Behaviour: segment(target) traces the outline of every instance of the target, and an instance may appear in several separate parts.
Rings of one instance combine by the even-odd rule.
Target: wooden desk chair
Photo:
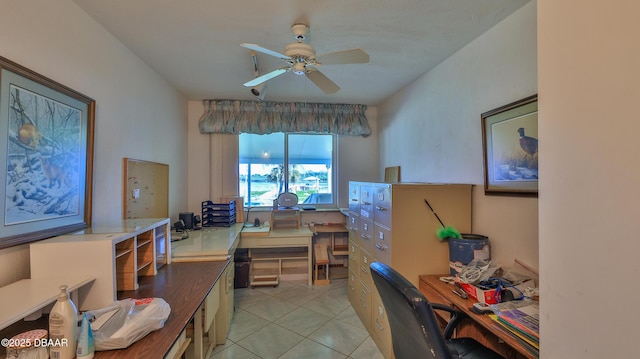
[[[314,285],[326,285],[330,284],[329,273],[329,260],[327,252],[327,246],[320,244],[314,244]],[[320,266],[324,266],[324,279],[319,278]]]
[[[347,229],[342,223],[333,223],[331,224],[310,224],[309,227],[316,237],[321,234],[329,234],[329,245],[327,249],[330,254],[335,257],[342,256],[349,256],[348,244],[336,244],[335,233],[347,235],[348,231]],[[346,271],[338,270],[333,272],[333,279],[338,278],[347,278],[348,276]]]
[[[465,317],[463,313],[445,305],[431,303],[405,278],[399,273],[387,265],[380,262],[373,262],[370,266],[372,278],[387,311],[392,337],[393,350],[396,359],[439,358],[444,359],[462,358],[469,359],[503,359],[503,357],[481,344],[473,338],[459,338],[451,339],[455,326]],[[441,331],[433,309],[446,311],[452,314],[451,319],[444,332]]]

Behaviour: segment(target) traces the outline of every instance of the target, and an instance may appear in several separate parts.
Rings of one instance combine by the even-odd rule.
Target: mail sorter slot
[[[236,219],[235,215],[231,216],[224,216],[220,217],[208,216],[204,216],[203,219],[202,223],[203,227],[216,227],[218,226],[223,227],[230,226],[235,223]]]
[[[211,201],[203,201],[202,204],[202,210],[205,211],[212,211],[235,210],[236,206],[235,205],[235,201],[231,201],[228,203],[214,203]]]
[[[203,218],[204,216],[213,217],[228,217],[236,214],[235,210],[203,210],[203,214],[202,212]]]
[[[222,223],[226,222],[235,221],[235,215],[231,216],[206,216],[203,218],[203,222],[206,223]]]
[[[214,203],[211,201],[202,201],[202,227],[226,227],[230,226],[236,222],[236,201],[231,201],[227,203]]]

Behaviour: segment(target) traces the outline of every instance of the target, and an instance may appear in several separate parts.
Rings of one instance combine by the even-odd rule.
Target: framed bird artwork
[[[538,196],[538,106],[537,95],[533,95],[481,114],[482,125],[485,187],[485,195],[501,195]]]

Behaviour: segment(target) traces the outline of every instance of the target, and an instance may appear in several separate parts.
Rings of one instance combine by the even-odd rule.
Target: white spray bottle
[[[72,359],[76,356],[77,334],[77,309],[75,305],[71,300],[67,291],[67,285],[62,285],[57,300],[52,309],[49,315],[49,338],[53,345],[50,348],[50,357],[58,359]]]

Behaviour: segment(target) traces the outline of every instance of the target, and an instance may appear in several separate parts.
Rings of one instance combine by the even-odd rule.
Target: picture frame
[[[400,166],[394,166],[390,167],[386,167],[385,169],[384,182],[387,183],[395,183],[400,182]]]
[[[95,107],[95,100],[5,58],[0,56],[0,149],[0,167],[2,171],[0,177],[0,249],[27,243],[63,234],[79,231],[91,225]]]
[[[484,166],[484,183],[485,195],[505,195],[538,197],[538,105],[537,94],[519,100],[481,114]]]

